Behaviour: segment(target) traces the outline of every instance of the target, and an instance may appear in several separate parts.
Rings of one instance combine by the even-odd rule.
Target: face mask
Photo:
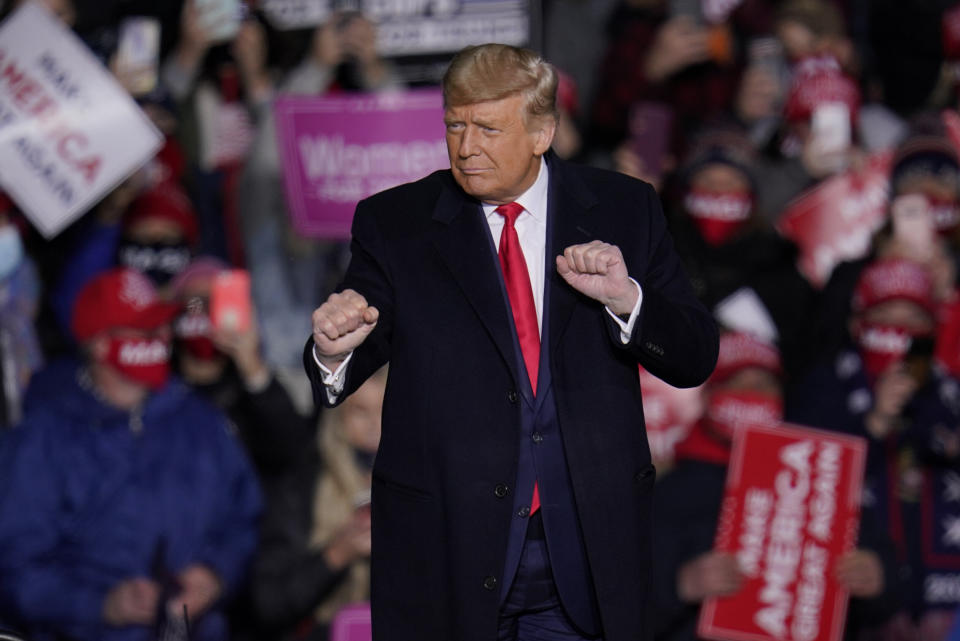
[[[874,380],[893,365],[901,360],[908,353],[912,340],[910,333],[904,328],[887,325],[865,323],[860,330],[856,339],[866,372],[870,378]]]
[[[159,338],[133,338],[111,337],[105,362],[113,367],[126,377],[132,380],[145,385],[151,389],[158,389],[164,385],[169,377],[170,365],[170,348],[169,341]]]
[[[746,426],[751,425],[769,426],[778,424],[783,418],[783,406],[782,399],[774,395],[750,391],[719,390],[712,393],[708,402],[705,415],[705,425],[711,432],[725,440],[731,440],[736,432]]]
[[[686,210],[698,228],[701,235],[708,244],[715,246],[725,243],[747,224],[752,206],[752,200],[749,192],[719,192],[693,189],[687,195],[684,202]]]
[[[0,280],[6,280],[15,271],[22,261],[24,252],[21,238],[19,232],[15,226],[10,223],[0,228]]]
[[[211,327],[209,316],[201,312],[189,312],[179,317],[174,326],[174,333],[178,341],[191,356],[203,360],[210,360],[217,356],[219,352],[210,337]]]
[[[131,241],[124,241],[118,251],[118,262],[122,265],[136,270],[146,275],[158,286],[163,286],[174,276],[178,274],[187,267],[191,259],[191,253],[188,246],[184,243],[167,244],[163,243],[139,243]]]

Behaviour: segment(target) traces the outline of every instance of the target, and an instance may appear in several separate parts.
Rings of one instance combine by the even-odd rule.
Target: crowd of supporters
[[[163,149],[61,234],[46,240],[6,195],[0,202],[0,623],[32,639],[123,640],[173,638],[187,628],[191,639],[326,639],[339,608],[369,598],[370,486],[387,371],[380,372],[338,409],[313,408],[301,359],[312,312],[335,287],[350,254],[346,242],[298,235],[290,221],[273,111],[276,96],[386,91],[413,85],[400,62],[378,54],[376,25],[357,2],[311,30],[279,31],[252,0],[238,31],[225,40],[213,32],[200,0],[24,0],[43,2],[111,69],[164,136]],[[845,638],[899,641],[960,639],[952,628],[960,599],[960,123],[960,5],[950,0],[544,0],[541,5],[542,52],[561,72],[555,154],[650,181],[661,197],[673,241],[698,296],[715,314],[722,333],[719,368],[698,394],[700,409],[668,450],[658,450],[655,537],[656,639],[695,639],[699,605],[708,598],[736,593],[745,580],[735,558],[713,549],[733,434],[746,422],[791,423],[856,435],[868,443],[858,545],[839,562],[835,575],[851,597]],[[858,233],[865,241],[814,272],[788,228],[799,199],[870,171],[882,173],[882,212]],[[119,26],[130,16],[152,16],[162,25],[157,83],[144,93],[117,68]],[[252,321],[235,327],[210,320],[213,283],[237,268],[250,273]],[[826,199],[808,227],[846,215],[846,204]],[[2,18],[24,2],[0,2]]]

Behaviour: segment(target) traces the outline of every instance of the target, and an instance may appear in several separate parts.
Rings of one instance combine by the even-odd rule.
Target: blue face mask
[[[24,250],[20,234],[16,227],[12,224],[8,224],[0,227],[0,280],[5,280],[9,278],[19,266],[23,259]]]

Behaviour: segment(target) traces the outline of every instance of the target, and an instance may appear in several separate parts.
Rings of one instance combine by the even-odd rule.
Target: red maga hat
[[[860,102],[860,92],[854,80],[844,73],[835,59],[828,57],[813,57],[802,60],[795,68],[793,80],[784,105],[784,117],[789,122],[809,122],[816,108],[826,103],[839,102],[847,106],[852,126],[856,119]]]
[[[933,283],[929,272],[921,264],[905,259],[894,258],[879,260],[867,266],[861,274],[856,286],[851,306],[855,312],[861,312],[874,306],[892,300],[905,300],[916,303],[932,314],[936,312],[933,291]]]
[[[197,219],[195,211],[189,198],[183,190],[173,182],[167,181],[153,187],[139,196],[131,205],[124,218],[123,225],[127,228],[142,220],[152,218],[159,218],[172,221],[180,227],[187,242],[191,245],[196,245],[199,234]]]
[[[739,332],[728,332],[721,335],[719,345],[718,361],[710,381],[714,383],[723,382],[744,368],[755,367],[765,370],[779,377],[782,373],[782,365],[779,350],[773,345],[747,333]]]
[[[162,302],[158,297],[152,282],[141,273],[129,268],[115,268],[94,277],[81,290],[74,304],[71,324],[75,338],[81,343],[106,330],[122,328],[150,330],[168,323],[178,313],[180,305]]]

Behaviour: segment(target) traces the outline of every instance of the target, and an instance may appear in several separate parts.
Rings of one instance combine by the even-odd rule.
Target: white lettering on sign
[[[124,365],[152,365],[162,363],[168,360],[168,346],[161,340],[147,342],[128,342],[123,344],[120,350],[118,358],[119,362]]]
[[[739,538],[740,550],[737,556],[738,564],[742,572],[748,576],[753,577],[759,575],[760,565],[767,526],[773,506],[773,496],[771,491],[753,488],[747,491],[745,498],[743,529]]]
[[[820,618],[825,590],[825,576],[827,568],[828,554],[826,550],[812,542],[805,544],[802,560],[800,582],[797,588],[797,601],[793,617],[791,628],[794,641],[813,641],[819,634]]]
[[[341,135],[327,136],[302,136],[298,141],[302,164],[310,181],[332,176],[367,176],[404,174],[413,175],[424,174],[446,164],[448,160],[445,141],[414,141],[403,143],[394,142],[374,143],[369,145],[347,144]]]
[[[925,600],[928,604],[943,603],[956,603],[960,602],[960,574],[931,574],[925,578],[924,584]]]
[[[840,445],[833,443],[822,443],[819,452],[816,465],[817,475],[813,485],[814,495],[810,503],[810,520],[808,526],[808,530],[812,536],[825,543],[830,540],[834,516],[836,512],[836,498],[839,480],[841,451]]]
[[[765,559],[764,583],[759,595],[760,602],[765,605],[754,614],[754,622],[762,629],[773,636],[783,638],[787,631],[786,620],[793,607],[793,596],[789,589],[796,579],[801,556],[802,530],[806,512],[806,500],[810,490],[810,459],[815,445],[810,441],[801,441],[782,448],[780,452],[780,460],[786,467],[778,473],[775,479],[776,504],[775,513],[770,530],[770,542],[767,548]]]

